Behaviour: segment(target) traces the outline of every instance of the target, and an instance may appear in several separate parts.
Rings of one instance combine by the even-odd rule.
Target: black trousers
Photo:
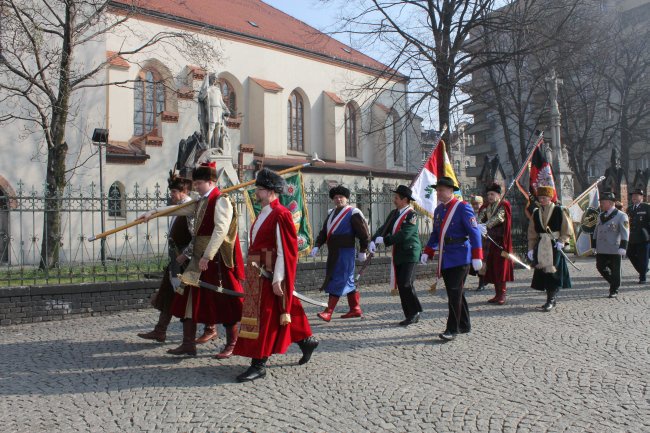
[[[621,256],[618,254],[596,254],[596,266],[598,271],[610,285],[610,293],[617,293],[621,283]]]
[[[641,281],[645,281],[648,270],[648,264],[650,253],[650,242],[644,242],[640,243],[632,243],[628,244],[627,253],[626,251],[627,256],[637,272],[638,272]]]
[[[412,317],[417,313],[422,312],[422,308],[414,287],[413,284],[414,280],[416,263],[406,263],[395,266],[395,273],[396,281],[403,311],[406,318]]]
[[[445,285],[448,298],[448,306],[449,310],[446,331],[453,333],[465,332],[469,332],[471,328],[468,305],[464,293],[464,283],[469,270],[470,265],[463,265],[445,269],[444,268],[441,272]]]

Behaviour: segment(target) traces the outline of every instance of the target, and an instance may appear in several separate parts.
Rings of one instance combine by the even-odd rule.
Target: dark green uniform
[[[391,288],[397,287],[399,294],[404,314],[407,319],[412,319],[423,311],[413,285],[416,265],[419,261],[422,249],[418,233],[417,221],[415,211],[408,206],[400,210],[393,210],[388,216],[385,223],[377,230],[372,239],[373,241],[378,237],[383,237],[385,245],[393,247],[392,254],[393,260],[391,272]]]

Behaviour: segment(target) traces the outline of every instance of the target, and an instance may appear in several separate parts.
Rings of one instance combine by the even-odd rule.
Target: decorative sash
[[[239,338],[254,339],[259,338],[259,322],[261,299],[263,284],[263,279],[258,270],[251,264],[254,262],[261,266],[271,262],[272,251],[265,251],[261,253],[248,254],[247,263],[245,270],[246,276],[244,283],[244,289],[245,295],[242,311],[241,326],[239,334]],[[266,263],[262,260],[264,254],[264,259],[268,260]]]
[[[393,295],[397,294],[396,270],[395,267],[394,262],[395,248],[393,248],[391,258],[391,265],[390,284],[392,291],[391,291]],[[392,234],[394,235],[396,232],[400,230],[401,226],[412,207],[407,206],[400,216],[399,215],[395,222],[393,226]]]
[[[454,214],[460,203],[460,201],[456,201],[448,212],[446,213],[442,223],[442,227],[440,232],[439,245],[439,251],[437,273],[437,277],[441,276],[442,259],[443,253],[445,234],[448,229]]]
[[[352,206],[346,206],[337,216],[337,217],[332,220],[332,217],[328,223],[328,231],[326,239],[326,243],[330,237],[340,224],[345,216],[352,210]]]

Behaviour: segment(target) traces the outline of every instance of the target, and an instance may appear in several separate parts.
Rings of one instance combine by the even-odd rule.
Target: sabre
[[[237,297],[243,297],[246,295],[241,292],[237,292],[233,290],[218,286],[199,280],[199,286],[206,289],[227,295]]]
[[[531,268],[528,264],[525,263],[517,257],[507,251],[492,238],[487,234],[484,236],[493,244],[498,248],[501,250],[501,256],[514,262],[521,265],[523,267],[528,270],[532,269]]]
[[[367,258],[363,263],[359,272],[356,276],[355,279],[355,283],[358,283],[363,274],[374,256],[374,254],[370,252]]]
[[[570,259],[562,249],[560,249],[559,252],[565,259],[567,261],[577,270],[581,272],[581,269],[572,261]],[[546,227],[546,232],[550,235],[554,242],[555,243],[559,242],[558,241],[558,240],[554,238],[548,227]]]
[[[293,295],[299,299],[307,303],[325,308],[329,307],[326,303],[318,301],[301,294],[294,289]],[[269,271],[262,266],[258,265],[256,262],[252,262],[251,265],[259,270],[260,276],[268,279],[272,281],[273,279],[273,273]]]

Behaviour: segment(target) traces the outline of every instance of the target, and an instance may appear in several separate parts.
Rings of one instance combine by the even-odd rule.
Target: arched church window
[[[304,151],[304,105],[302,96],[297,91],[293,91],[289,98],[287,107],[288,125],[288,149],[298,151]]]
[[[236,117],[237,110],[236,95],[234,88],[231,83],[227,80],[222,78],[220,82],[221,91],[223,100],[230,112],[230,117]]]
[[[155,69],[150,68],[141,70],[136,79],[134,89],[134,135],[138,136],[149,133],[159,125],[156,124],[158,115],[165,110],[165,91],[161,76]]]
[[[358,110],[354,103],[351,102],[346,105],[345,116],[345,155],[349,157],[357,157],[358,143]]]

